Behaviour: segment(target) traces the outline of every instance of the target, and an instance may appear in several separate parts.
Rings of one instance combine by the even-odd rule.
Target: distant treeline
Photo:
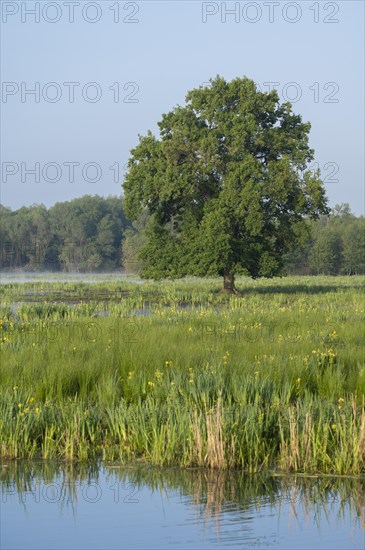
[[[336,275],[353,275],[365,273],[365,220],[363,216],[357,217],[352,214],[349,205],[347,204],[337,205],[333,208],[328,216],[321,216],[318,221],[307,222],[307,234],[303,235],[303,244],[287,257],[286,262],[286,271],[290,274],[313,274]]]
[[[45,270],[75,272],[109,271],[121,268],[121,245],[126,227],[130,225],[125,216],[121,198],[113,197],[105,198],[87,195],[70,201],[58,203],[48,209],[43,205],[36,205],[29,207],[23,207],[13,212],[1,205],[0,228],[1,249],[0,268],[7,269]]]
[[[119,197],[104,197],[87,195],[70,201],[58,203],[48,209],[42,205],[21,208],[15,211],[0,205],[0,269],[7,270],[21,269],[32,271],[45,271],[88,272],[123,270],[132,273],[138,273],[140,266],[138,254],[145,241],[143,233],[149,219],[147,212],[143,212],[139,219],[132,224],[126,217],[123,208],[123,199]],[[357,217],[352,214],[348,204],[335,207],[328,216],[323,216],[315,222],[308,221],[302,235],[302,245],[289,255],[286,262],[286,272],[292,274],[365,274],[365,217]]]

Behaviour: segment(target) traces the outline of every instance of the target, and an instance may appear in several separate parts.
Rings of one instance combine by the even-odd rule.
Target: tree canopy
[[[308,138],[311,124],[302,122],[301,116],[294,114],[290,103],[280,103],[277,92],[261,93],[253,81],[245,77],[228,82],[218,76],[206,86],[188,92],[185,106],[178,106],[163,116],[158,124],[160,136],[156,137],[149,131],[131,152],[124,184],[125,207],[128,218],[136,219],[144,208],[148,209],[151,219],[146,232],[146,240],[141,252],[142,276],[151,278],[213,275],[223,275],[226,289],[234,290],[234,274],[245,273],[253,277],[270,277],[282,273],[285,255],[296,246],[301,234],[300,227],[306,220],[327,212],[325,191],[318,171],[314,172],[308,169],[314,158],[314,151],[309,147]]]
[[[142,210],[137,220],[131,224],[127,221],[123,208],[123,201],[117,197],[84,196],[67,202],[58,203],[48,209],[42,205],[22,207],[15,211],[0,205],[0,269],[36,271],[40,270],[92,272],[105,271],[118,271],[122,268],[127,273],[140,273],[141,267],[139,252],[144,246],[146,241],[145,231],[151,219],[146,208]],[[290,274],[356,275],[365,273],[365,220],[363,216],[357,217],[352,213],[348,204],[334,206],[328,215],[321,215],[318,220],[307,220],[301,227],[301,243],[291,252],[285,256],[284,272]]]
[[[47,210],[44,205],[34,205],[30,207],[23,207],[14,212],[0,205],[0,238],[1,242],[0,267],[6,269],[23,268],[29,270],[56,270],[83,272],[113,270],[121,266],[121,245],[125,229],[131,225],[126,219],[121,198],[115,197],[85,196],[57,203]]]

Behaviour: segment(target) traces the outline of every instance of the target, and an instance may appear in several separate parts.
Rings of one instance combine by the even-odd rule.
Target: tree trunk
[[[235,286],[235,279],[234,274],[228,271],[229,270],[224,270],[223,275],[224,280],[223,283],[223,288],[224,292],[235,294],[237,294],[237,290]]]

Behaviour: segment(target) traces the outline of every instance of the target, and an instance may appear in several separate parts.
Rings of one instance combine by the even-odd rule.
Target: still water
[[[137,276],[119,272],[107,273],[74,273],[52,272],[18,272],[20,273],[0,271],[0,284],[19,283],[31,283],[35,282],[48,283],[60,283],[64,282],[69,283],[75,283],[79,282],[86,283],[95,283],[110,282],[114,281],[119,282],[123,282],[141,284],[145,281]]]
[[[197,470],[161,469],[140,466],[60,464],[37,462],[9,461],[1,464],[0,473],[1,501],[0,529],[0,549],[48,549],[197,548],[214,548],[363,549],[365,544],[365,478],[300,477],[296,476],[250,475],[239,472],[217,472]]]

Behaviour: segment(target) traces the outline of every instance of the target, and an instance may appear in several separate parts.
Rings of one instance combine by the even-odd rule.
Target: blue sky
[[[310,136],[331,205],[348,201],[356,214],[364,214],[364,5],[363,1],[329,2],[206,2],[152,1],[124,2],[110,1],[86,2],[79,0],[71,5],[66,2],[2,2],[2,89],[1,203],[12,208],[39,203],[49,205],[86,194],[120,194],[124,167],[131,149],[148,129],[155,131],[162,113],[183,102],[187,91],[202,84],[218,74],[228,79],[246,75],[256,81],[265,92],[274,84],[283,100],[293,99],[293,109],[313,124]],[[36,15],[26,12],[39,9],[39,22],[35,22]],[[39,89],[39,95],[25,94],[30,89]],[[72,87],[75,101],[69,102]],[[70,23],[72,7],[74,21]]]

